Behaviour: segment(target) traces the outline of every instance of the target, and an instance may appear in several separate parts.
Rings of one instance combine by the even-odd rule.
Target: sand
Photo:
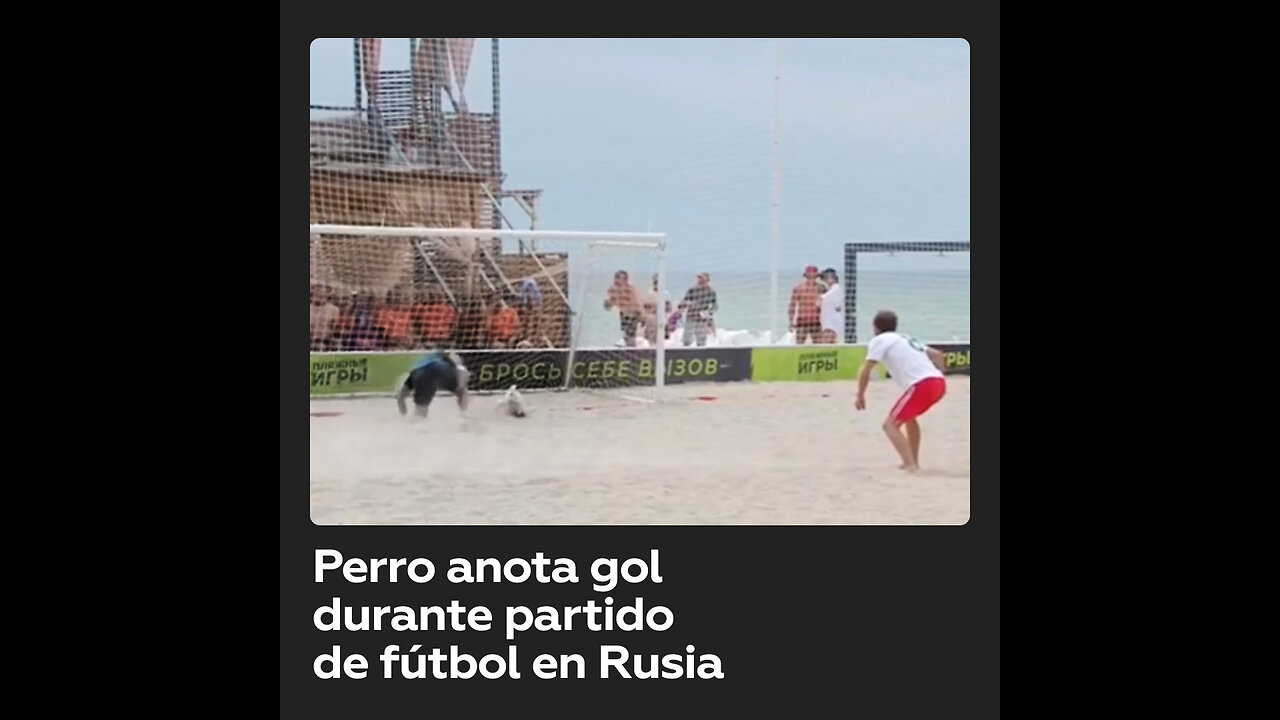
[[[391,397],[310,401],[311,519],[321,525],[517,524],[800,525],[954,525],[967,523],[970,512],[970,378],[952,375],[947,396],[922,419],[921,474],[904,474],[879,424],[900,393],[888,380],[872,382],[866,411],[854,412],[855,382],[690,384],[667,387],[665,403],[643,404],[606,395],[579,393],[528,393],[530,417],[518,419],[495,413],[496,396],[476,396],[464,417],[450,395],[438,396],[427,419],[401,418]]]

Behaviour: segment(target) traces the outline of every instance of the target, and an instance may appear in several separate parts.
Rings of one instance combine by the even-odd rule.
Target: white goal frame
[[[536,241],[541,240],[582,241],[584,250],[590,255],[591,246],[635,247],[656,251],[656,273],[658,277],[658,298],[664,298],[667,290],[665,261],[667,234],[659,232],[613,232],[495,229],[400,226],[376,226],[310,223],[310,235],[373,236],[404,238],[448,238],[485,240],[504,239]],[[654,384],[655,401],[660,400],[665,383],[665,342],[659,341],[654,346],[655,357]],[[577,340],[571,331],[568,348],[570,364],[577,347]],[[578,313],[580,309],[566,303],[571,313]],[[572,372],[571,363],[566,369],[566,376]],[[660,327],[657,337],[664,337]]]

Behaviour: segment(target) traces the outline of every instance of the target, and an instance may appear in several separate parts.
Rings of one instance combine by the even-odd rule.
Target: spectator
[[[658,319],[657,306],[653,301],[652,296],[647,296],[642,305],[642,313],[638,321],[640,333],[651,347],[657,343],[657,329]],[[664,329],[665,332],[665,323],[663,323]]]
[[[522,282],[519,297],[519,315],[521,322],[520,336],[522,340],[530,343],[537,342],[542,333],[541,327],[542,321],[542,293],[536,281],[531,277],[525,277]]]
[[[624,344],[629,347],[634,347],[636,343],[636,333],[640,321],[642,304],[640,298],[640,293],[636,287],[630,283],[628,272],[619,269],[614,276],[614,283],[609,287],[604,304],[605,311],[617,308],[619,315],[620,327],[623,337]]]
[[[805,268],[804,279],[793,288],[788,310],[789,328],[795,333],[795,344],[804,344],[805,338],[814,343],[818,342],[821,331],[820,313],[821,287],[818,281],[818,267],[810,265]]]
[[[447,345],[454,334],[457,313],[445,294],[438,290],[428,290],[423,293],[421,302],[414,306],[412,322],[421,344],[430,347],[443,347]]]
[[[397,287],[388,291],[386,298],[386,305],[379,310],[378,317],[378,323],[384,332],[387,348],[408,349],[412,346],[410,335],[413,308],[408,304],[403,288]]]
[[[310,350],[316,351],[336,350],[335,333],[340,312],[339,307],[330,300],[330,292],[328,287],[320,284],[312,284],[310,290]]]
[[[687,290],[678,308],[684,318],[684,330],[681,343],[687,347],[696,341],[698,347],[705,347],[708,335],[714,335],[714,313],[718,311],[717,293],[710,285],[709,273],[704,272],[698,274],[695,285]]]
[[[478,296],[474,296],[463,301],[458,316],[456,330],[457,345],[462,348],[473,349],[487,348],[487,327],[488,313],[484,300]]]
[[[344,295],[335,295],[335,303],[340,311],[334,326],[334,330],[330,340],[333,350],[342,350],[346,344],[346,338],[351,334],[352,310],[356,293],[352,292]]]
[[[656,306],[656,302],[658,294],[658,275],[654,274],[652,278],[651,290],[648,297],[649,302]],[[665,299],[665,311],[664,316],[670,314],[672,310],[672,305],[671,296],[669,290],[664,290],[663,295]]]
[[[843,291],[839,283],[838,276],[834,268],[828,268],[822,272],[822,278],[828,287],[821,297],[821,310],[820,314],[821,328],[821,342],[828,344],[836,344],[843,335],[844,329],[844,304]]]
[[[666,290],[663,291],[664,309],[660,314],[657,310],[658,304],[658,274],[653,274],[651,282],[651,290],[647,297],[644,307],[648,318],[653,318],[653,322],[646,322],[646,336],[651,344],[655,342],[656,328],[660,326],[664,328],[664,338],[670,338],[669,319],[673,310],[670,292]]]
[[[513,346],[519,326],[519,315],[516,309],[508,302],[495,297],[491,305],[491,312],[488,322],[488,339],[493,348],[504,348]]]
[[[379,349],[379,330],[376,323],[376,312],[371,292],[353,292],[351,304],[345,316],[340,318],[339,322],[343,329],[342,349],[349,351],[367,351]]]

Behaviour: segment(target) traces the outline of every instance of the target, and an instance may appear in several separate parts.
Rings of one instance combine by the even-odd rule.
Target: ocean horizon
[[[860,343],[871,336],[871,319],[878,310],[887,309],[897,312],[901,330],[927,342],[970,341],[970,276],[966,257],[965,268],[914,270],[859,269],[857,280],[857,308],[846,309],[846,315],[855,314]],[[800,278],[778,277],[776,308],[772,302],[772,277],[770,272],[732,272],[712,273],[711,285],[717,294],[716,334],[708,346],[732,346],[786,344],[795,342],[788,330],[786,313],[791,291]],[[606,311],[602,304],[614,269],[591,272],[589,278],[571,271],[569,284],[570,302],[581,310],[574,327],[578,347],[615,347],[622,341],[616,312]],[[680,270],[667,273],[667,293],[675,306],[688,288],[693,285],[697,273]],[[647,291],[652,272],[630,271],[633,283]],[[668,347],[680,346],[680,330],[667,342]],[[776,322],[779,331],[776,343],[772,327]]]

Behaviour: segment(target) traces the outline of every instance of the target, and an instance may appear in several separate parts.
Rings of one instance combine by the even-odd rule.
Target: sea
[[[903,270],[871,268],[857,272],[857,308],[846,308],[846,316],[854,312],[859,343],[870,339],[872,317],[883,308],[897,312],[900,330],[927,342],[970,341],[970,276],[966,257],[962,267]],[[708,346],[756,346],[794,343],[786,315],[792,287],[801,279],[794,276],[777,278],[777,303],[772,302],[773,273],[769,272],[712,272],[711,286],[717,291],[719,310],[716,316],[716,336],[708,341]],[[612,276],[612,269],[576,275],[570,272],[570,303],[581,310],[574,330],[579,348],[620,346],[621,342],[617,312],[606,311],[602,304]],[[697,272],[669,272],[667,291],[675,306],[693,282]],[[640,285],[652,275],[632,271],[633,282]],[[670,348],[680,346],[680,330],[667,343]],[[779,330],[775,341],[774,326]]]

